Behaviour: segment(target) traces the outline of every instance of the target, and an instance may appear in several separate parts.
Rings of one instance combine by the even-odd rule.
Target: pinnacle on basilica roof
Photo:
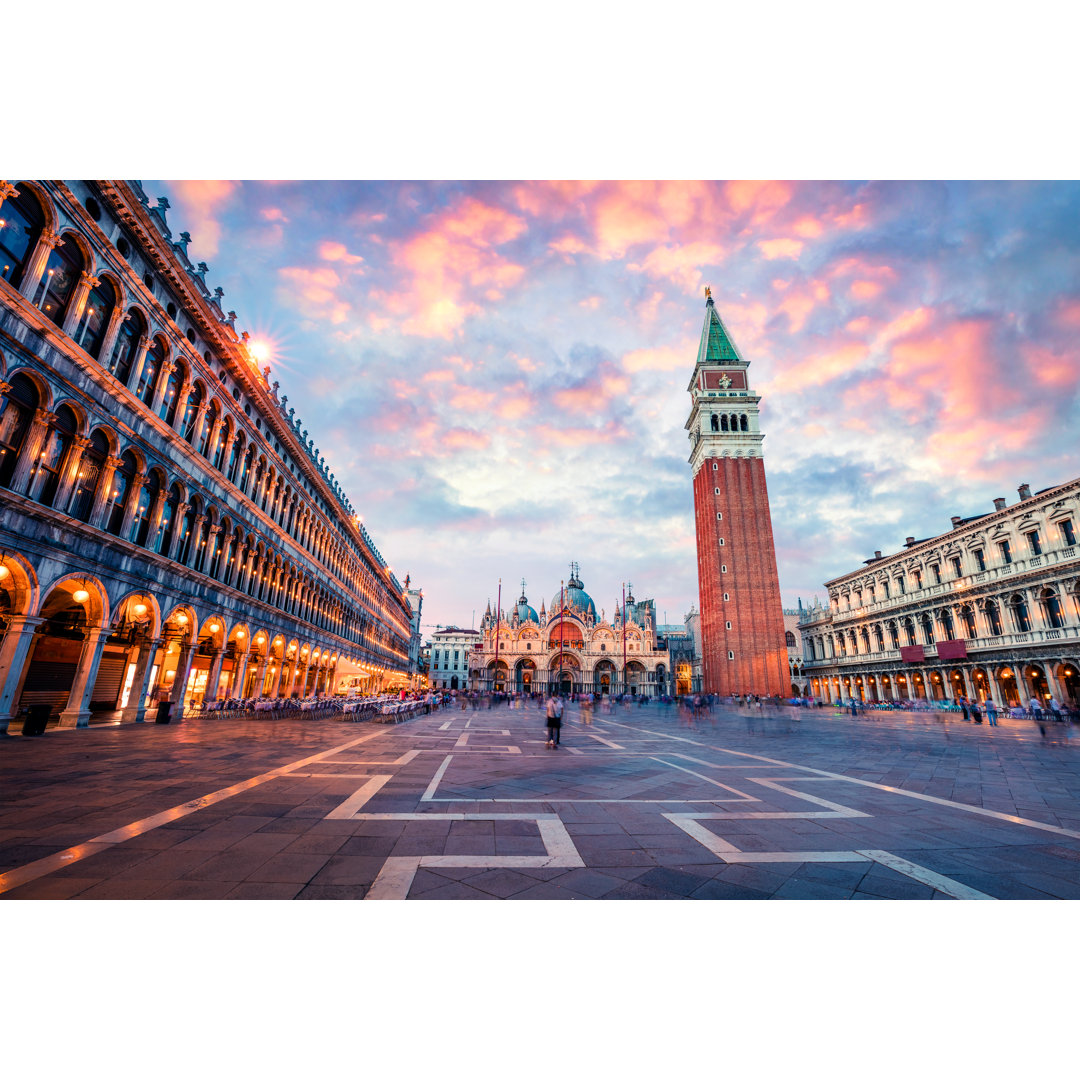
[[[711,294],[707,294],[706,312],[696,364],[714,362],[727,363],[744,361],[715,307]]]

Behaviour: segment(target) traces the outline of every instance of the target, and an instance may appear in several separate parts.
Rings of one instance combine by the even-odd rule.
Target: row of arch
[[[168,702],[178,710],[232,698],[264,698],[320,696],[334,691],[339,660],[367,670],[374,689],[394,672],[341,652],[339,641],[291,636],[271,624],[253,625],[223,609],[200,610],[185,600],[164,599],[142,588],[115,588],[115,599],[101,578],[67,573],[40,587],[34,569],[22,556],[5,553],[0,572],[0,731],[25,706],[46,704],[66,726],[86,726],[95,714],[139,722],[151,703]]]
[[[58,230],[56,215],[46,194],[28,182],[14,184],[3,201],[4,224],[0,231],[0,275],[19,290],[164,423],[182,436],[205,460],[285,532],[369,605],[381,606],[389,587],[355,550],[355,543],[342,541],[301,497],[296,479],[273,465],[179,357],[173,357],[166,334],[152,331],[147,316],[137,305],[127,305],[123,283],[108,270],[89,272],[94,263],[92,249],[76,228]],[[65,438],[75,438],[70,406],[50,432],[49,460],[53,462]],[[0,484],[5,465],[15,470],[14,454],[7,447],[0,465]],[[17,432],[17,409],[7,426]],[[106,449],[100,439],[92,450],[102,453]],[[21,397],[28,398],[26,383],[21,384]],[[38,407],[50,409],[48,401]]]
[[[318,581],[316,576],[197,494],[133,444],[122,448],[112,427],[91,426],[91,419],[78,401],[53,402],[49,384],[33,371],[26,369],[12,373],[0,398],[0,485],[127,541],[167,558],[316,626],[376,650],[404,653],[403,643],[395,638],[386,624],[373,618],[365,608],[345,603],[340,594]],[[312,527],[312,518],[306,515],[298,528],[303,539]]]
[[[893,586],[897,596],[906,594],[909,574],[915,591],[986,571],[988,567],[987,550],[988,541],[980,534],[970,538],[964,547],[957,545],[943,552],[933,552],[920,563],[894,564],[888,569],[837,591],[829,600],[833,611],[850,610],[893,597]],[[1038,566],[1044,553],[1055,548],[1066,549],[1075,547],[1077,536],[1073,513],[1069,508],[1056,510],[1045,516],[1028,516],[1016,528],[1017,534],[1023,538],[1030,566]],[[994,561],[1005,571],[1010,570],[1014,559],[1023,553],[1019,550],[1012,550],[1011,540],[1018,538],[1003,530],[988,538],[990,543],[998,548]]]
[[[712,432],[745,432],[749,431],[747,414],[720,414],[712,413],[710,419],[710,424]]]
[[[932,645],[937,641],[955,640],[958,635],[968,640],[1000,637],[1005,634],[1027,634],[1034,630],[1058,631],[1069,625],[1080,624],[1080,580],[1060,588],[1048,585],[1034,589],[1034,604],[1029,604],[1028,589],[870,623],[859,627],[806,635],[806,659],[812,661],[867,654],[919,644]]]
[[[526,657],[511,665],[503,660],[489,662],[483,670],[479,689],[498,692],[538,693],[557,692],[575,693],[590,692],[602,695],[628,693],[632,695],[655,696],[667,692],[667,667],[660,663],[650,670],[639,660],[628,661],[624,669],[609,659],[601,659],[590,668],[584,667],[574,653],[562,653],[541,666]]]
[[[956,666],[919,668],[903,671],[849,673],[810,677],[807,688],[813,696],[826,701],[897,702],[901,701],[950,702],[963,698],[984,703],[990,699],[998,708],[1026,707],[1032,697],[1044,704],[1052,697],[1062,704],[1076,706],[1080,699],[1080,664],[1075,657],[1058,659]]]

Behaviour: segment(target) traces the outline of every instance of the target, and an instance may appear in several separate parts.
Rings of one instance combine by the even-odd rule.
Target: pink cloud
[[[721,246],[715,243],[694,242],[686,244],[665,245],[654,249],[641,262],[629,264],[627,268],[632,272],[643,273],[652,278],[667,278],[687,292],[697,291],[703,283],[702,268],[706,266],[715,266],[723,261],[725,253]]]
[[[883,286],[878,282],[863,280],[859,280],[852,283],[850,287],[850,293],[855,299],[862,300],[867,300],[874,299],[880,295],[883,290]]]
[[[783,258],[798,258],[802,251],[804,246],[802,241],[785,238],[758,241],[757,246],[766,260],[773,260]]]
[[[281,209],[277,207],[267,207],[260,210],[260,216],[265,220],[270,222],[287,223],[290,221]]]
[[[349,253],[345,245],[336,241],[323,241],[319,247],[319,256],[328,261],[339,261],[349,265],[355,265],[364,261],[362,256]]]
[[[241,185],[239,181],[219,180],[187,180],[173,182],[172,187],[180,201],[180,216],[192,237],[192,247],[198,258],[207,259],[214,257],[218,252],[223,226],[217,215]]]
[[[460,330],[467,318],[484,310],[475,300],[481,298],[496,301],[523,277],[525,268],[506,259],[496,249],[521,235],[527,229],[523,218],[473,198],[468,198],[437,216],[427,230],[392,246],[394,264],[403,272],[410,287],[398,293],[373,292],[370,296],[395,314],[405,315],[400,327],[405,333],[428,337],[452,337]]]
[[[338,325],[346,321],[352,305],[339,297],[336,291],[341,284],[341,279],[335,270],[328,267],[308,268],[295,266],[279,268],[279,276],[292,283],[292,287],[285,292],[290,299],[300,298],[301,309],[311,317],[328,319],[331,324]]]

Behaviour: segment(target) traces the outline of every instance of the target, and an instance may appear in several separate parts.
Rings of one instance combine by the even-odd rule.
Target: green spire
[[[698,365],[704,362],[734,362],[743,360],[732,340],[728,331],[718,313],[710,295],[706,303],[706,313],[697,360]]]

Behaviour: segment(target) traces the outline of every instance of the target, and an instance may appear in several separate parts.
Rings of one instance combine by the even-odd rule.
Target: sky
[[[625,581],[638,599],[654,598],[660,622],[680,622],[698,599],[687,417],[706,286],[749,367],[750,386],[760,394],[765,463],[784,606],[824,595],[823,583],[874,555],[949,530],[951,516],[987,512],[996,496],[1014,504],[1020,483],[1038,490],[1080,475],[1080,185],[1067,182],[806,182],[737,180],[570,182],[143,181],[149,196],[167,195],[172,233],[191,232],[190,258],[209,263],[208,286],[225,288],[224,307],[238,312],[237,327],[271,346],[271,370],[397,576],[424,590],[424,638],[439,625],[476,626],[501,583],[504,609],[524,590],[534,607],[550,601],[575,560],[586,589],[610,617]]]

